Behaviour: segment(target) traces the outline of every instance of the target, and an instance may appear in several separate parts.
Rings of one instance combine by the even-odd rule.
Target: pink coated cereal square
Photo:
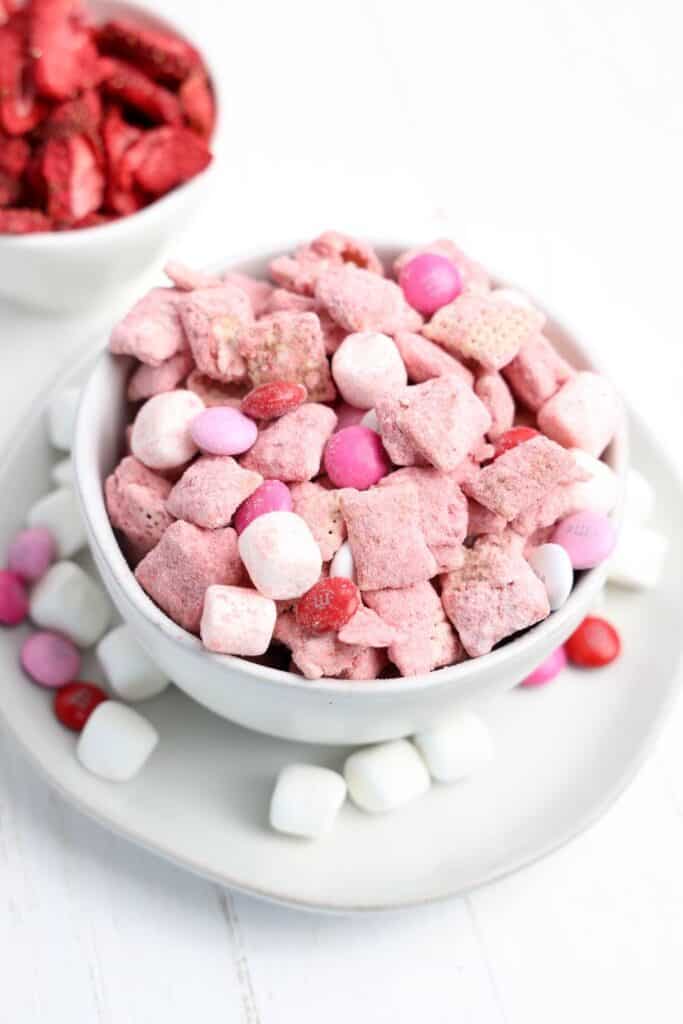
[[[397,641],[400,635],[395,627],[385,622],[376,612],[362,604],[352,618],[338,631],[338,638],[342,643],[353,644],[365,647],[384,648]]]
[[[380,486],[387,487],[411,484],[417,489],[421,528],[426,542],[437,563],[439,571],[445,571],[460,564],[462,556],[462,545],[467,533],[468,512],[466,499],[457,481],[450,475],[432,468],[407,467],[392,473],[382,480]]]
[[[483,535],[503,533],[507,525],[507,520],[503,517],[481,505],[473,499],[468,498],[468,519],[467,538],[475,538]]]
[[[135,356],[141,363],[158,367],[187,346],[184,330],[179,315],[179,305],[185,297],[183,293],[170,288],[154,288],[141,298],[113,329],[110,338],[109,346],[112,353]]]
[[[249,657],[259,656],[266,652],[271,642],[276,619],[275,602],[251,589],[243,587],[212,585],[206,591],[200,627],[201,641],[207,649],[217,653]]]
[[[340,266],[348,263],[379,275],[384,275],[384,269],[377,255],[369,245],[337,231],[326,231],[311,242],[298,247],[293,255],[283,255],[272,261],[270,267],[270,274],[276,282],[283,287],[303,295],[313,295],[318,278],[331,266]]]
[[[398,637],[388,648],[389,658],[398,668],[402,676],[422,675],[442,666],[455,663],[463,659],[463,649],[445,614],[439,597],[431,583],[421,582],[404,588],[369,592],[363,595],[368,604],[382,620],[397,629]]]
[[[584,471],[575,463],[571,470],[554,486],[543,492],[535,502],[524,510],[510,522],[510,529],[527,537],[540,529],[548,528],[559,520],[581,509],[582,505],[576,484],[589,478],[589,474]]]
[[[488,294],[463,293],[451,303],[441,308],[424,328],[424,334],[458,357],[473,360],[485,369],[496,371],[508,364],[518,353],[523,345],[542,328],[545,318],[539,311],[516,305]]]
[[[303,629],[297,622],[293,612],[285,611],[278,615],[274,632],[274,639],[290,648],[294,663],[307,679],[348,677],[353,670],[354,664],[360,657],[363,649],[355,645],[348,645],[339,641],[335,633],[312,634]]]
[[[490,279],[488,273],[483,266],[471,259],[449,239],[439,239],[429,244],[412,248],[402,253],[394,262],[394,272],[398,278],[403,267],[418,255],[427,254],[433,254],[445,257],[455,265],[459,272],[464,292],[469,291],[486,292],[490,290]]]
[[[421,528],[418,491],[414,485],[408,483],[398,488],[377,488],[363,492],[345,491],[340,500],[355,564],[358,585],[361,590],[374,590],[403,587],[429,579],[437,573],[438,566],[426,542]]]
[[[206,376],[225,383],[243,380],[246,375],[246,365],[239,351],[239,337],[253,319],[251,304],[246,294],[234,285],[222,284],[221,286],[188,293],[180,304],[180,316],[198,369]]]
[[[543,436],[539,435],[505,452],[490,464],[481,468],[475,476],[462,485],[465,492],[485,507],[510,521],[534,504],[560,481],[571,476],[575,468],[575,463],[571,454],[554,442]]]
[[[387,652],[383,649],[368,646],[356,648],[357,652],[350,669],[346,671],[343,677],[349,680],[362,681],[368,681],[377,680],[388,664]]]
[[[513,426],[515,412],[515,403],[509,388],[504,379],[498,372],[486,372],[478,376],[474,384],[474,391],[487,409],[491,418],[491,425],[487,433],[489,438],[494,441]]]
[[[300,482],[309,480],[318,475],[324,448],[336,425],[336,415],[329,407],[315,403],[306,403],[297,409],[273,421],[261,430],[254,445],[241,459],[242,466],[261,474],[264,479],[277,479],[287,482]]]
[[[291,486],[293,510],[305,520],[320,548],[323,561],[328,562],[339,548],[346,537],[346,525],[342,514],[340,501],[343,489],[328,489],[316,483],[306,481]]]
[[[204,375],[195,369],[189,375],[186,381],[186,387],[200,397],[206,407],[227,406],[239,409],[243,398],[248,392],[249,386],[246,381],[227,383],[222,383],[210,377]]]
[[[400,329],[409,329],[413,319],[408,314],[403,293],[397,284],[378,275],[349,264],[329,269],[318,278],[315,292],[316,298],[325,308],[334,321],[348,332],[357,332],[371,330],[390,333]]]
[[[204,530],[188,522],[176,521],[167,528],[159,542],[136,567],[135,576],[142,587],[157,605],[180,627],[198,634],[206,589],[212,584],[237,585],[243,581],[244,572],[238,551],[236,532],[230,527],[214,530]]]
[[[146,364],[140,364],[134,372],[129,380],[127,397],[129,401],[134,402],[145,400],[158,394],[174,390],[179,387],[194,367],[194,361],[190,350],[182,350],[155,368]]]
[[[166,500],[171,488],[170,482],[149,469],[132,456],[126,456],[105,481],[105,500],[109,517],[113,527],[121,532],[129,543],[132,557],[136,560],[142,557],[156,545],[173,520],[166,507]]]
[[[306,386],[311,401],[332,401],[336,395],[325,350],[325,345],[319,319],[315,313],[280,312],[264,316],[243,333],[240,339],[239,351],[246,364],[248,374],[253,387],[275,380],[295,381]]]
[[[215,529],[229,525],[236,508],[264,482],[260,474],[244,468],[230,456],[212,456],[206,455],[199,458],[188,467],[173,488],[167,500],[167,508],[174,517],[207,529]]]
[[[334,322],[323,306],[312,297],[289,291],[283,288],[278,288],[273,290],[268,304],[267,313],[286,312],[314,312],[318,317],[323,337],[325,350],[327,355],[332,355],[340,345],[346,336],[346,331]]]
[[[550,612],[545,586],[532,570],[522,555],[504,546],[487,545],[479,548],[479,541],[468,553],[462,568],[446,575],[442,582],[441,600],[446,613],[453,624],[466,651],[472,658],[484,655],[503,639],[544,619]]]
[[[393,337],[405,365],[410,382],[418,384],[451,373],[458,375],[467,385],[472,386],[474,378],[472,372],[454,357],[438,346],[419,334],[408,331],[398,331]]]
[[[612,439],[617,427],[619,416],[619,404],[615,389],[607,378],[593,372],[580,372],[567,381],[554,396],[547,401],[538,412],[539,429],[563,446],[580,448],[598,458]]]
[[[515,357],[504,367],[503,374],[516,398],[532,411],[537,412],[544,403],[556,393],[560,386],[572,377],[575,371],[559,354],[549,340],[542,333],[537,333],[525,342]]]
[[[241,289],[249,298],[254,316],[259,317],[267,310],[273,288],[270,283],[239,272],[224,272],[221,276],[223,282]]]

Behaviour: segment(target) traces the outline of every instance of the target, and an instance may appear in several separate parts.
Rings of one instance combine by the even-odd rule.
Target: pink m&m
[[[244,453],[253,446],[258,434],[257,423],[236,409],[228,406],[215,406],[204,410],[191,421],[190,430],[193,441],[203,452],[214,455],[236,455]]]
[[[241,534],[252,521],[260,516],[273,511],[292,511],[292,498],[288,487],[279,480],[265,480],[239,507],[234,514],[233,524],[238,534]]]
[[[399,282],[408,303],[420,313],[429,316],[445,305],[454,300],[462,292],[462,282],[458,269],[449,259],[434,253],[424,253],[409,261],[402,269],[399,276]]]
[[[45,573],[56,557],[56,545],[54,537],[50,530],[45,527],[37,526],[20,531],[11,542],[8,550],[7,561],[8,569],[13,572],[27,582],[37,582]]]
[[[554,679],[567,665],[567,656],[564,647],[560,646],[546,659],[527,677],[519,685],[527,687],[532,687],[542,685]]]
[[[334,434],[327,443],[324,456],[324,464],[327,475],[336,487],[350,487],[360,490],[367,489],[388,474],[391,468],[391,463],[378,434],[368,427],[357,425],[342,429]]]
[[[0,570],[0,625],[16,625],[22,622],[28,614],[29,604],[28,596],[22,579],[16,573],[5,570]]]
[[[613,551],[616,541],[616,532],[610,520],[604,514],[590,510],[584,510],[569,516],[560,522],[552,535],[551,542],[562,546],[568,554],[574,569],[587,569],[592,568],[603,562]]]
[[[58,688],[77,678],[80,669],[81,659],[78,648],[66,638],[56,633],[41,631],[33,634],[26,639],[21,649],[20,658],[22,666],[32,680],[47,688]]]

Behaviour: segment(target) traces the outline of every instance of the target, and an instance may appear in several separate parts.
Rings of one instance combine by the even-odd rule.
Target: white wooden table
[[[231,102],[227,118],[229,160],[216,206],[199,216],[177,254],[202,264],[256,245],[336,227],[362,234],[425,238],[450,231],[465,248],[559,308],[603,353],[619,383],[681,462],[680,240],[682,235],[680,102],[683,89],[678,12],[667,0],[577,0],[552,4],[482,0],[472,5],[355,0],[336,5],[307,2],[231,5],[192,0],[192,25],[220,57]],[[0,1018],[18,1024],[136,1024],[215,1021],[276,1024],[329,1022],[573,1024],[577,1021],[678,1022],[683,1018],[683,712],[679,706],[645,769],[607,817],[588,834],[534,867],[459,900],[422,910],[354,919],[328,918],[270,907],[196,879],[99,829],[53,796],[6,737],[0,737]],[[0,434],[4,441],[44,385],[113,311],[104,309],[78,321],[55,320],[4,307],[0,309]],[[179,0],[165,0],[169,14],[188,8]]]

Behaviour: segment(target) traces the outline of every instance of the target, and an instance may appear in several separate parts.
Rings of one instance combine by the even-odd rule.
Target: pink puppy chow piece
[[[431,380],[419,385],[409,386],[390,398],[381,398],[375,407],[383,443],[395,464],[414,464],[416,460],[408,461],[411,451],[417,452],[427,462],[445,472],[454,471],[473,450],[490,426],[490,414],[475,393],[454,374]]]
[[[198,369],[207,376],[225,383],[243,380],[246,375],[246,365],[239,352],[238,341],[242,332],[253,320],[252,308],[248,297],[242,290],[233,285],[222,284],[221,286],[192,292],[185,296],[179,307],[182,323]]]
[[[375,331],[391,333],[399,329],[410,329],[408,325],[411,318],[407,316],[407,305],[400,288],[395,282],[384,279],[376,274],[351,265],[331,268],[321,275],[316,284],[316,297],[327,310],[333,320],[348,332]]]
[[[504,367],[503,374],[516,398],[532,411],[537,412],[543,404],[556,393],[560,386],[573,376],[575,371],[557,352],[549,340],[539,332],[525,342],[516,356]]]
[[[259,656],[266,652],[271,642],[277,614],[275,602],[251,589],[241,587],[212,585],[206,591],[200,627],[201,641],[207,649],[217,653],[244,656]]]
[[[311,634],[297,624],[294,612],[286,611],[278,615],[273,638],[290,648],[294,663],[307,679],[329,678],[374,678],[382,663],[381,659],[364,657],[367,649],[360,646],[342,643],[335,633]]]
[[[285,312],[312,312],[317,314],[322,332],[326,354],[333,355],[346,336],[346,331],[333,321],[326,309],[314,298],[286,290],[282,288],[272,290],[266,313]]]
[[[166,507],[166,500],[171,490],[171,483],[145,466],[133,456],[126,456],[105,481],[105,498],[108,514],[113,527],[121,532],[131,544],[133,555],[138,559],[148,553],[160,540],[164,532],[172,524],[172,518]]]
[[[463,291],[472,291],[487,292],[490,288],[490,281],[488,273],[481,265],[467,257],[450,239],[439,239],[426,245],[412,248],[402,253],[394,262],[394,271],[397,277],[405,265],[419,255],[428,254],[434,254],[442,256],[448,259],[455,265],[459,272],[463,287]]]
[[[184,381],[194,366],[194,361],[191,353],[187,350],[183,350],[156,367],[142,364],[136,369],[129,380],[127,397],[129,401],[134,402],[145,400],[157,394],[174,390]]]
[[[556,394],[543,405],[538,414],[539,429],[563,446],[580,448],[598,458],[613,438],[619,418],[619,403],[613,384],[603,376],[590,372],[580,372],[565,383]]]
[[[534,504],[559,482],[572,476],[575,471],[575,463],[572,455],[554,442],[543,436],[539,435],[505,452],[462,485],[465,492],[485,507],[510,521]]]
[[[545,317],[534,309],[521,307],[487,294],[465,293],[438,311],[424,329],[425,335],[459,357],[474,360],[487,370],[499,370],[513,359],[528,340],[541,330]]]
[[[365,647],[385,648],[399,639],[400,635],[396,628],[385,622],[374,610],[361,605],[354,615],[338,632],[338,639],[344,643],[357,645]]]
[[[503,533],[508,523],[503,517],[481,505],[473,499],[468,498],[468,521],[467,536],[472,539],[482,535]]]
[[[181,519],[207,529],[214,529],[228,525],[237,507],[257,489],[263,481],[261,475],[243,468],[231,456],[212,456],[206,455],[193,462],[175,485],[167,500],[167,509],[177,519]]]
[[[224,405],[239,409],[243,398],[249,390],[248,384],[244,381],[229,383],[222,383],[202,374],[198,370],[194,370],[189,375],[186,382],[186,387],[200,397],[207,408]]]
[[[298,247],[294,254],[277,257],[270,265],[270,273],[274,280],[283,287],[304,295],[313,295],[318,277],[331,266],[339,266],[348,263],[382,276],[385,272],[378,257],[370,246],[351,237],[335,231],[326,231],[311,242]]]
[[[177,289],[184,291],[190,291],[221,286],[223,280],[218,276],[197,271],[178,261],[170,260],[164,266],[163,271]]]
[[[311,401],[331,401],[336,397],[336,392],[331,376],[319,319],[315,313],[280,312],[263,317],[241,335],[239,349],[253,387],[275,380],[293,381],[305,385]]]
[[[320,548],[323,561],[329,561],[339,548],[346,537],[346,525],[342,514],[340,502],[344,489],[326,489],[318,483],[302,482],[291,487],[293,510],[305,520]]]
[[[438,565],[439,571],[445,571],[460,565],[462,558],[462,545],[466,535],[468,518],[467,500],[454,478],[436,469],[410,467],[396,471],[383,479],[380,486],[402,486],[408,483],[417,488],[421,528],[426,542]]]
[[[409,378],[413,383],[419,383],[451,373],[458,375],[467,385],[472,386],[474,376],[471,371],[451,355],[438,346],[421,335],[407,331],[398,331],[394,336],[394,341],[404,362]]]
[[[526,537],[540,530],[551,526],[560,519],[582,508],[582,504],[577,483],[588,478],[588,474],[584,472],[575,464],[572,471],[555,485],[545,492],[531,505],[525,509],[510,522],[511,529]]]
[[[491,417],[491,425],[488,431],[488,437],[494,441],[513,426],[515,411],[515,404],[511,393],[505,381],[501,375],[495,372],[487,372],[477,377],[474,386],[474,391],[487,409]]]
[[[421,675],[440,667],[460,661],[463,657],[463,648],[446,617],[438,595],[429,582],[421,582],[405,588],[370,592],[363,595],[366,601],[382,620],[395,628],[400,636],[389,646],[388,655],[403,676]]]
[[[453,624],[466,651],[472,658],[486,654],[501,640],[544,619],[550,612],[545,586],[528,564],[522,555],[500,545],[491,545],[480,541],[469,551],[462,568],[447,575],[443,580],[441,599],[446,613]]]
[[[170,288],[154,288],[138,301],[120,322],[113,329],[109,344],[110,350],[114,353],[134,356],[141,362],[151,366],[159,366],[187,346],[185,335],[179,314],[179,304],[185,297],[182,293]]]
[[[254,445],[241,459],[242,466],[261,474],[266,479],[277,479],[287,482],[299,482],[311,479],[319,474],[323,450],[336,425],[336,415],[329,407],[315,403],[307,403],[277,419],[261,430]]]
[[[358,585],[361,590],[374,590],[403,587],[429,579],[438,572],[438,565],[427,544],[420,525],[419,493],[411,482],[395,488],[378,488],[368,491],[355,493],[350,490],[341,495],[341,506],[347,527],[349,541],[355,565]]]
[[[184,521],[177,521],[168,527],[158,544],[146,556],[136,568],[135,575],[141,586],[163,611],[180,626],[198,634],[206,589],[212,585],[239,585],[245,576],[238,550],[236,533],[232,528],[204,530]]]
[[[240,288],[249,297],[254,316],[258,317],[267,311],[273,287],[270,283],[238,272],[226,272],[221,275],[223,283]]]

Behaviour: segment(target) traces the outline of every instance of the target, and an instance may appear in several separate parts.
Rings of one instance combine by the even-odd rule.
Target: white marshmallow
[[[137,711],[118,702],[109,700],[97,706],[88,719],[78,741],[76,754],[83,767],[95,775],[108,781],[125,782],[137,775],[158,743],[159,736],[153,725]]]
[[[349,542],[345,540],[339,548],[333,557],[330,564],[330,577],[343,577],[355,581],[356,577],[354,558]]]
[[[572,494],[575,499],[575,511],[589,509],[600,512],[606,515],[615,507],[619,496],[619,479],[614,471],[604,462],[589,453],[577,448],[569,449],[578,467],[590,475],[589,480],[577,482],[572,485]]]
[[[534,549],[527,559],[535,573],[541,580],[545,586],[551,610],[555,611],[562,607],[571,593],[573,582],[573,570],[570,558],[565,549],[561,545],[550,543],[540,545]]]
[[[275,601],[248,588],[232,586],[212,585],[206,591],[200,627],[200,634],[204,646],[213,652],[243,656],[257,656],[265,653],[270,645],[277,615]]]
[[[397,740],[358,750],[349,756],[344,764],[344,774],[351,799],[362,809],[374,813],[382,813],[398,807],[425,793],[430,788],[430,778],[424,762],[414,746],[406,740]]]
[[[52,566],[31,592],[30,599],[30,616],[35,625],[62,633],[81,647],[87,647],[97,642],[108,626],[111,615],[111,607],[104,591],[81,567],[71,561],[61,561]]]
[[[476,714],[467,710],[455,711],[436,726],[415,735],[413,739],[422,756],[433,779],[442,782],[451,782],[468,777],[482,766],[490,762],[494,756],[494,747],[491,735],[486,725]]]
[[[199,451],[190,434],[190,423],[204,408],[204,403],[194,392],[187,390],[176,390],[152,396],[142,407],[134,420],[130,443],[133,455],[151,469],[164,470],[179,467],[192,458]]]
[[[50,442],[54,447],[67,452],[71,450],[73,442],[78,408],[81,392],[79,388],[69,387],[58,392],[51,400],[47,409],[47,429]]]
[[[333,378],[343,398],[348,404],[361,409],[372,409],[380,396],[394,394],[407,384],[407,372],[399,351],[393,340],[385,334],[368,331],[349,334],[334,354],[331,366]]]
[[[628,469],[626,480],[624,513],[626,519],[638,524],[644,524],[652,518],[655,506],[655,489],[643,475],[633,467]]]
[[[492,290],[491,297],[519,307],[530,309],[534,308],[533,304],[529,297],[520,291],[510,288],[498,288]]]
[[[27,518],[27,523],[31,526],[43,526],[48,528],[53,535],[57,546],[58,553],[61,558],[68,558],[72,556],[86,545],[87,538],[77,497],[72,487],[61,487],[38,500],[30,509]]]
[[[363,416],[360,422],[361,425],[369,428],[379,434],[381,433],[375,409],[372,408]]]
[[[51,471],[52,481],[59,487],[72,486],[74,482],[74,472],[72,460],[67,457],[54,464]]]
[[[124,700],[134,702],[153,698],[165,690],[169,684],[169,680],[151,660],[139,644],[128,626],[121,625],[107,633],[99,642],[96,653],[103,668],[110,687],[116,695]]]
[[[292,764],[283,768],[277,778],[270,805],[270,823],[273,829],[289,834],[312,839],[329,832],[346,796],[346,783],[340,774],[327,768],[305,764]]]
[[[299,597],[313,586],[319,579],[322,567],[322,561],[320,549],[304,519],[295,513],[287,511],[273,511],[260,516],[253,520],[239,536],[238,545],[239,554],[255,587],[261,594],[274,600]]]
[[[667,539],[655,530],[627,521],[622,526],[615,549],[608,563],[607,576],[609,582],[629,588],[640,589],[652,588],[656,586],[663,567],[668,545]]]

